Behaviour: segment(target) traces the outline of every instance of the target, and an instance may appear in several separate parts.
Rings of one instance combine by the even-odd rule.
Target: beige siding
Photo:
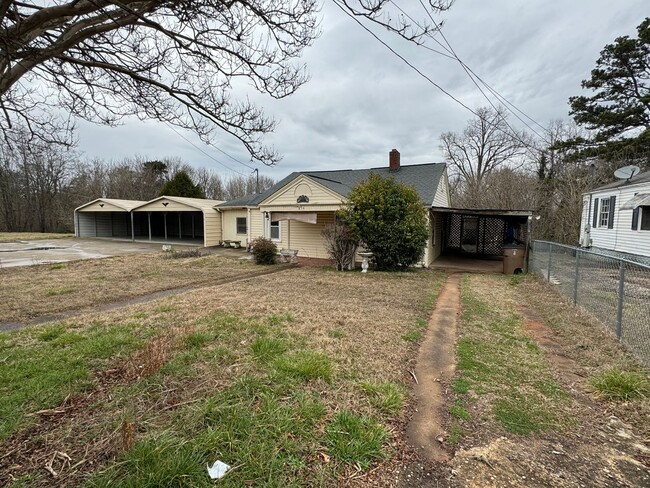
[[[450,199],[447,170],[445,169],[443,174],[439,182],[433,202],[433,206],[446,207],[450,207]]]
[[[204,222],[204,247],[217,246],[222,240],[222,234],[221,215],[214,209],[212,210],[203,210]]]
[[[319,258],[328,258],[323,238],[321,234],[326,225],[331,224],[334,220],[334,212],[319,212],[317,215],[317,224],[310,224],[298,221],[282,221],[282,241],[284,246],[298,250],[298,257]]]
[[[236,222],[237,218],[247,218],[248,211],[245,209],[234,209],[230,210],[223,210],[223,231],[222,229],[223,240],[238,240],[242,241],[242,245],[246,244],[247,233],[241,234],[237,234],[237,229]],[[247,220],[247,225],[250,225],[248,219]]]
[[[276,192],[261,204],[261,206],[274,205],[290,205],[295,207],[299,196],[304,195],[309,198],[309,202],[304,204],[299,204],[307,211],[311,205],[336,205],[342,203],[342,197],[311,179],[303,175],[297,178],[285,187]]]
[[[251,209],[251,213],[250,230],[251,239],[255,239],[255,238],[264,236],[263,221],[263,213],[258,209]]]
[[[444,215],[439,214],[434,216],[433,223],[433,237],[432,262],[436,259],[441,255],[442,245],[443,216]]]
[[[260,211],[277,212],[291,212],[298,211],[321,212],[332,212],[337,211],[341,208],[341,204],[323,205],[297,205],[293,205],[265,206],[260,206]]]
[[[192,206],[187,205],[171,200],[163,198],[151,202],[139,207],[134,210],[135,212],[152,211],[158,211],[162,212],[169,211],[200,211],[200,209]],[[164,203],[168,203],[165,207]]]
[[[425,251],[423,259],[423,265],[428,267],[432,263],[433,259],[433,243],[432,239],[433,235],[433,227],[431,218],[429,213],[427,213],[427,220],[429,228],[429,236],[425,247]]]
[[[80,212],[123,212],[126,211],[122,208],[107,202],[101,201],[97,201],[78,210]]]

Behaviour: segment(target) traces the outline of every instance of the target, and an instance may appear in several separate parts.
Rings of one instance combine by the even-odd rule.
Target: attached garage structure
[[[78,237],[103,237],[126,238],[134,239],[135,235],[133,231],[131,219],[131,211],[136,207],[146,203],[142,201],[99,198],[77,208],[74,213],[75,235]]]
[[[221,215],[214,207],[223,201],[180,197],[162,196],[148,202],[144,202],[132,210],[135,239],[154,240],[158,241],[184,243],[194,243],[206,247],[218,245],[222,238],[222,228]]]

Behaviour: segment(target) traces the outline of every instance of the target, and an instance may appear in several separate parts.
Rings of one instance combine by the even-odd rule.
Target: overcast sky
[[[402,153],[402,164],[443,161],[439,148],[439,137],[444,131],[462,131],[471,114],[418,75],[331,4],[324,0],[322,12],[322,35],[303,55],[312,79],[291,97],[278,101],[250,94],[280,126],[264,140],[285,157],[273,169],[259,164],[260,173],[279,179],[292,171],[387,166],[389,149],[396,148]],[[569,1],[529,0],[457,0],[453,8],[443,15],[445,36],[461,59],[490,85],[542,125],[554,119],[568,118],[568,96],[581,94],[580,81],[588,77],[603,46],[621,35],[635,36],[637,25],[650,13],[647,0],[573,0]],[[148,158],[179,157],[190,164],[215,169],[226,177],[233,174],[163,124],[128,120],[122,127],[111,128],[78,122],[79,147],[85,157],[117,160],[138,154]],[[473,109],[488,104],[457,62],[382,33],[383,38],[433,80]],[[183,132],[184,136],[206,153],[239,172],[248,173],[248,169],[233,161],[188,132]],[[248,163],[250,157],[235,139],[225,135],[214,143],[236,158]],[[398,0],[397,4],[421,20],[425,15],[417,0]],[[516,119],[512,118],[512,126],[523,127]]]

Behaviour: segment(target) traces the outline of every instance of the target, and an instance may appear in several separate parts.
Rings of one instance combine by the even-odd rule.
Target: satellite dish
[[[640,172],[640,167],[633,165],[628,165],[618,169],[614,172],[614,176],[619,179],[626,180],[631,180],[633,176],[634,176]]]

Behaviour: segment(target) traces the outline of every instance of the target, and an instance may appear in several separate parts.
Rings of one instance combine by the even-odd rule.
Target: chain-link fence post
[[[553,245],[550,243],[548,243],[548,250],[547,277],[547,281],[550,282],[551,272],[552,259],[552,255]]]
[[[580,250],[576,249],[575,253],[576,257],[575,270],[575,277],[573,293],[573,301],[574,305],[577,305],[578,293],[579,280],[580,260]]]
[[[625,262],[621,260],[619,268],[619,281],[618,298],[618,302],[616,322],[616,336],[620,341],[622,330],[622,321],[623,309],[625,282]]]

